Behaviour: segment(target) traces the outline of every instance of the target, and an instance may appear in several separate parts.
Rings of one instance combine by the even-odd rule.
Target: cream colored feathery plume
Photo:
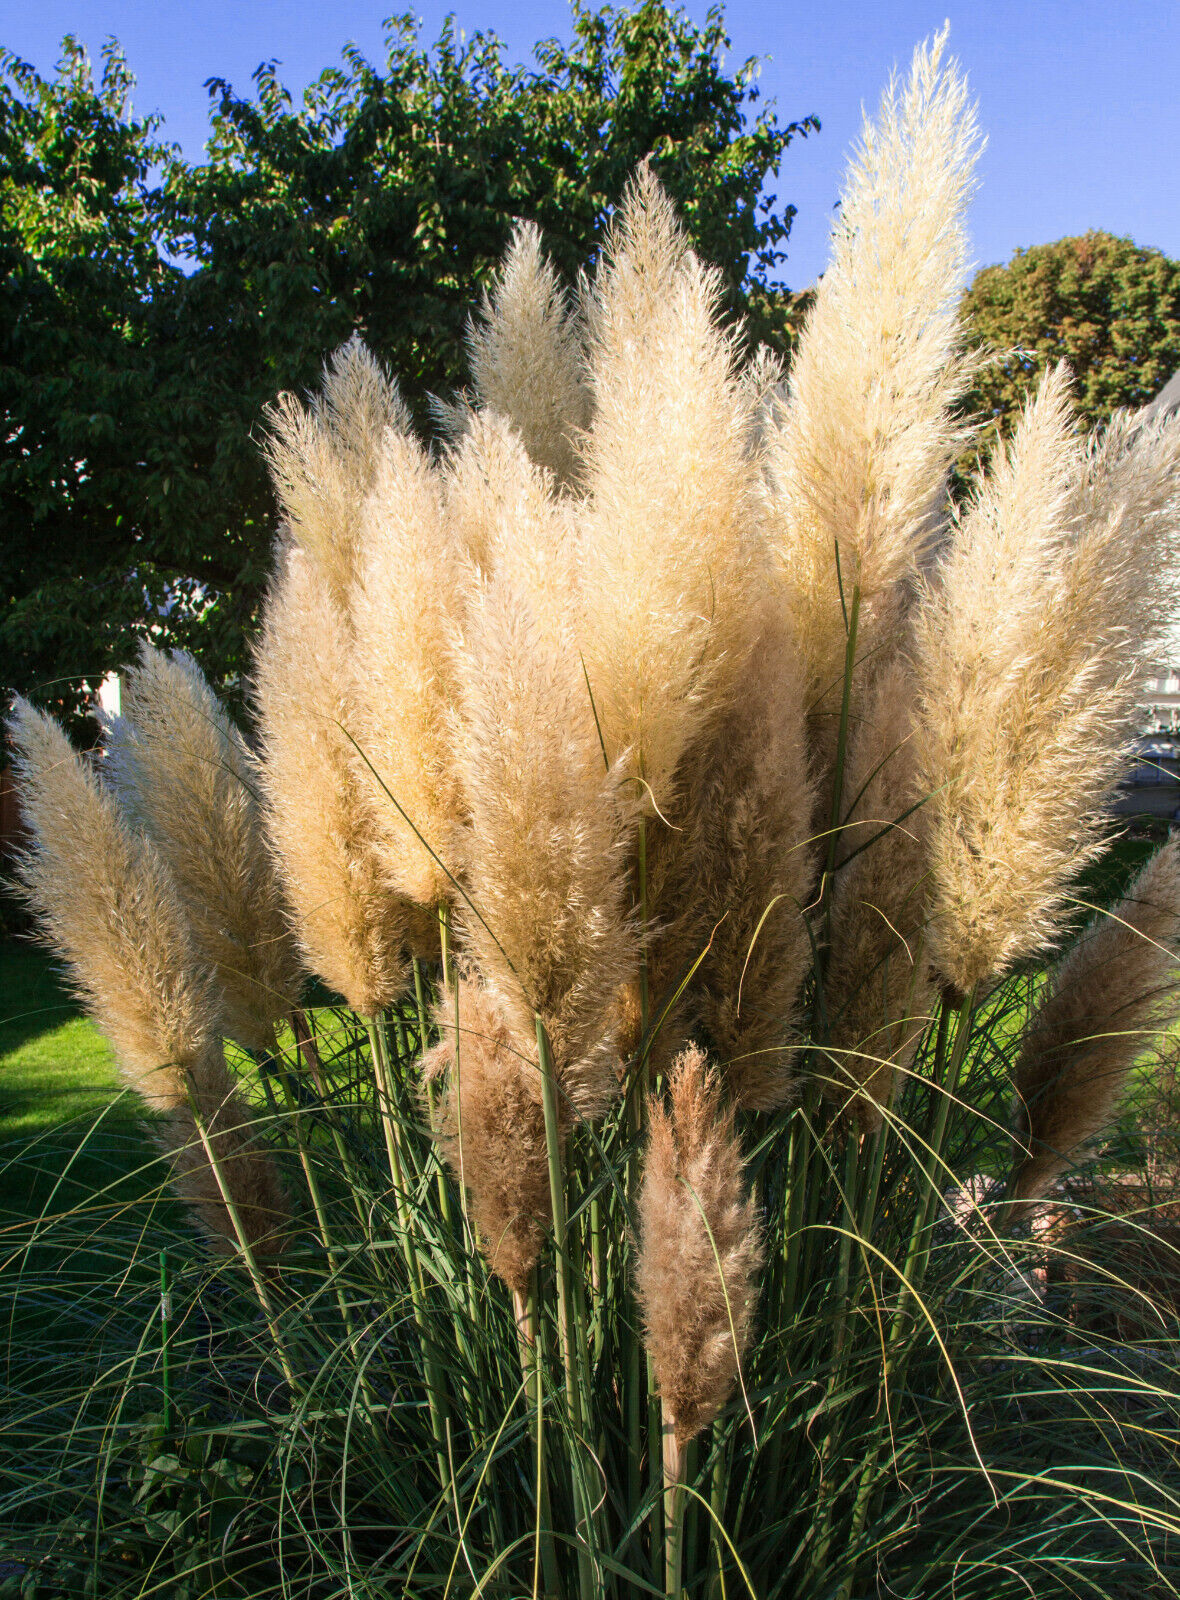
[[[749,1339],[757,1298],[756,1279],[762,1256],[755,1202],[745,1191],[743,1156],[734,1129],[734,1109],[724,1103],[716,1073],[707,1069],[703,1052],[692,1046],[680,1055],[668,1079],[669,1104],[654,1096],[649,1103],[649,1141],[638,1205],[640,1235],[636,1287],[645,1325],[645,1336],[665,1414],[680,1449],[713,1420],[728,1399]]]
[[[1117,420],[1106,438],[1086,448],[1074,437],[1063,368],[1047,375],[1017,430],[1011,448],[983,481],[914,619],[921,708],[915,742],[929,832],[931,915],[926,951],[941,982],[962,993],[1057,940],[1071,881],[1104,846],[1103,807],[1127,756],[1141,672],[1174,615],[1180,553],[1180,421],[1140,425]]]
[[[443,1119],[439,1134],[444,1156],[457,1179],[466,1185],[481,1247],[491,1268],[517,1295],[525,1295],[552,1216],[544,1117],[535,1086],[536,1056],[524,1061],[488,990],[470,964],[461,964],[458,974],[458,1056],[456,1065],[456,1013],[453,993],[444,993],[434,1012],[440,1040],[423,1059],[425,1081],[446,1080]]]
[[[831,939],[824,991],[829,1043],[832,1047],[830,1095],[841,1100],[853,1089],[853,1109],[864,1132],[878,1128],[891,1098],[896,1074],[909,1068],[930,1018],[936,995],[924,949],[927,902],[926,819],[914,748],[915,685],[909,665],[896,657],[883,668],[869,689],[862,717],[849,742],[846,789],[850,802],[831,899]]]
[[[1013,1172],[1008,1193],[1017,1204],[1013,1216],[1044,1196],[1080,1150],[1109,1126],[1131,1067],[1154,1047],[1180,1011],[1180,840],[1172,839],[1148,862],[1120,903],[1089,926],[1057,967],[1033,1019],[1015,1069],[1016,1105]]]
[[[112,1043],[123,1079],[152,1109],[164,1114],[164,1141],[178,1153],[181,1191],[197,1203],[199,1218],[223,1248],[235,1233],[200,1146],[190,1106],[193,1101],[202,1116],[249,1242],[261,1250],[278,1249],[288,1209],[271,1159],[249,1137],[249,1114],[237,1095],[221,1047],[219,1001],[213,973],[199,961],[176,884],[151,840],[128,826],[116,801],[86,769],[58,725],[18,696],[9,719],[23,818],[32,839],[17,863],[17,875],[46,941],[64,961],[87,1010]]]
[[[435,907],[452,899],[464,809],[452,755],[456,693],[451,655],[453,637],[461,625],[465,577],[456,545],[445,519],[438,473],[423,448],[407,434],[388,433],[358,525],[358,580],[351,593],[352,646],[351,659],[355,712],[351,730],[370,769],[358,772],[358,782],[370,805],[376,855],[393,889],[420,905]]]
[[[748,646],[747,610],[764,571],[752,524],[755,467],[749,454],[753,394],[739,380],[737,338],[720,328],[721,278],[690,251],[669,201],[646,166],[629,188],[612,228],[588,304],[589,364],[594,420],[584,445],[584,503],[580,531],[581,615],[578,637],[611,763],[627,752],[649,812],[669,808],[679,759],[709,713],[721,702]]]
[[[531,223],[518,224],[494,284],[469,335],[469,359],[479,405],[506,418],[516,430],[532,460],[551,473],[559,485],[571,483],[578,466],[577,441],[589,418],[589,395],[579,331],[555,271],[543,253],[540,231]]]
[[[946,496],[946,478],[967,437],[955,411],[974,366],[963,354],[958,303],[969,265],[965,218],[980,143],[973,104],[954,60],[944,60],[946,30],[917,50],[905,85],[891,81],[875,122],[867,119],[845,183],[828,267],[820,279],[789,373],[789,395],[767,435],[766,518],[790,597],[791,616],[809,674],[815,711],[830,722],[840,703],[846,641],[844,609],[860,589],[857,657],[871,665],[896,632]],[[826,746],[834,745],[834,730],[818,729]]]
[[[685,760],[682,805],[673,813],[674,828],[658,831],[655,905],[654,972],[664,983],[674,982],[700,953],[706,952],[688,987],[688,1013],[704,1026],[717,1051],[727,1092],[746,1110],[770,1110],[787,1104],[793,1091],[791,1034],[798,992],[813,958],[804,912],[814,882],[816,849],[811,824],[814,796],[809,775],[805,712],[806,681],[781,604],[769,596],[749,620],[754,650],[726,708],[710,729],[708,740]]]
[[[283,394],[265,413],[271,430],[265,453],[290,536],[321,569],[335,604],[345,609],[357,571],[359,518],[363,502],[372,482],[385,433],[409,431],[410,417],[390,377],[356,335],[325,364],[322,388],[304,403],[291,394]]]
[[[263,742],[261,777],[268,804],[267,823],[298,942],[310,967],[358,1013],[370,1017],[394,1002],[405,984],[406,904],[386,882],[377,858],[370,801],[372,777],[362,766],[348,732],[356,725],[351,632],[320,571],[301,548],[291,546],[282,551],[264,612],[253,675],[253,692]]]
[[[466,878],[471,903],[460,912],[465,939],[519,1050],[535,1061],[535,1018],[540,1015],[549,1033],[559,1088],[565,1104],[583,1115],[597,1115],[617,1091],[612,1050],[618,992],[636,963],[635,933],[626,913],[626,870],[634,813],[617,766],[605,771],[592,709],[576,652],[539,623],[505,571],[487,583],[470,612],[460,663],[463,727],[455,749],[471,815]],[[541,1095],[540,1075],[534,1074],[532,1090]]]
[[[165,653],[144,642],[137,663],[122,678],[123,715],[107,722],[103,768],[128,815],[149,834],[181,894],[199,957],[215,969],[227,1034],[249,1049],[262,1052],[273,1045],[273,1026],[297,1004],[301,979],[262,825],[257,762],[193,659],[183,651]]]

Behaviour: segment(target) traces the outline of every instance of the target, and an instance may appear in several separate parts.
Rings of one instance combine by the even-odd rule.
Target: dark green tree
[[[970,404],[1005,434],[1039,374],[1061,359],[1068,362],[1075,378],[1075,392],[1082,416],[1090,426],[1105,422],[1116,408],[1147,404],[1180,365],[1180,263],[1158,251],[1100,231],[1018,251],[1009,263],[981,269],[963,299],[973,338],[992,347],[1000,358],[983,371]]]
[[[6,422],[0,484],[6,536],[22,553],[3,569],[7,614],[0,626],[0,679],[22,687],[54,681],[54,696],[126,659],[141,628],[193,646],[214,676],[231,683],[244,665],[245,640],[261,590],[274,510],[257,448],[263,406],[280,390],[311,386],[325,355],[357,330],[395,372],[424,423],[427,397],[461,383],[467,310],[499,260],[515,218],[537,221],[560,268],[571,278],[595,256],[606,217],[638,162],[650,154],[701,251],[724,270],[732,314],[746,317],[753,337],[789,344],[792,306],[778,278],[793,211],[764,190],[792,138],[818,125],[810,118],[782,126],[758,100],[754,62],[729,71],[720,11],[700,26],[656,0],[633,11],[576,9],[574,43],[542,42],[533,68],[510,66],[493,35],[464,39],[451,23],[433,48],[422,48],[411,17],[391,18],[380,69],[352,48],[295,103],[270,64],[259,68],[248,97],[214,80],[208,160],[191,167],[157,145],[157,129],[126,114],[127,69],[112,46],[98,88],[75,47],[53,83],[8,58],[0,112],[0,244],[13,277],[0,302],[0,403]],[[70,202],[79,171],[86,174],[83,239]]]

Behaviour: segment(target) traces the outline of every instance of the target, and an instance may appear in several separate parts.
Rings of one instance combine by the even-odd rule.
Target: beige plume
[[[676,764],[710,712],[722,701],[748,644],[745,613],[762,573],[752,531],[754,465],[749,454],[752,396],[740,383],[736,339],[720,328],[721,278],[692,254],[664,192],[645,166],[632,183],[613,225],[589,303],[590,369],[595,422],[585,444],[585,506],[580,529],[581,613],[579,638],[610,762],[628,753],[649,812],[671,806]]]
[[[363,1016],[373,1015],[395,1001],[405,982],[406,904],[388,885],[377,858],[370,800],[373,781],[348,735],[356,725],[351,633],[319,570],[298,546],[283,550],[266,606],[255,662],[253,690],[263,742],[262,781],[268,804],[267,823],[299,944],[311,969]]]
[[[812,834],[813,787],[809,777],[805,717],[806,682],[781,606],[769,598],[748,619],[756,647],[726,709],[685,762],[682,798],[671,829],[657,828],[655,840],[653,971],[655,992],[678,980],[699,954],[706,952],[687,990],[688,1013],[704,1027],[716,1048],[726,1089],[744,1109],[769,1110],[788,1103],[793,1089],[791,1040],[798,992],[813,958],[804,914],[814,881],[816,849]]]
[[[1140,873],[1123,900],[1091,924],[1052,973],[1046,993],[1032,1021],[1014,1073],[1016,1096],[1016,1147],[1009,1196],[1022,1204],[1042,1198],[1082,1148],[1111,1123],[1131,1066],[1152,1049],[1180,1011],[1180,841],[1173,839],[1163,846]]]
[[[1073,433],[1064,369],[1048,374],[1016,431],[1012,445],[983,481],[914,623],[922,708],[915,740],[930,837],[931,921],[926,944],[940,981],[962,992],[1056,942],[1071,881],[1104,846],[1103,806],[1125,762],[1142,668],[1168,625],[1180,554],[1180,422],[1134,428],[1117,421],[1109,436],[1086,450]]]
[[[123,715],[107,724],[103,769],[128,815],[148,834],[170,871],[182,898],[199,957],[215,969],[227,1033],[250,1050],[263,1051],[273,1044],[273,1025],[296,1005],[302,980],[283,912],[273,863],[262,831],[258,765],[193,659],[181,650],[165,654],[145,642],[139,662],[122,676]]]
[[[461,661],[463,728],[456,752],[471,815],[466,877],[472,906],[461,910],[465,938],[511,1032],[517,1051],[534,1057],[536,1014],[546,1023],[563,1100],[583,1115],[597,1114],[617,1090],[612,1053],[616,996],[636,962],[635,937],[625,909],[627,855],[633,833],[632,806],[624,796],[618,769],[606,770],[577,654],[561,645],[536,619],[505,573],[487,584],[472,610]],[[540,1078],[531,1085],[539,1098]]]
[[[458,975],[458,1052],[454,995],[445,992],[434,1013],[441,1038],[424,1058],[423,1071],[427,1082],[445,1077],[446,1094],[440,1140],[448,1165],[467,1189],[481,1247],[492,1270],[517,1294],[525,1294],[552,1215],[543,1110],[535,1088],[536,1052],[524,1061],[491,996],[472,967],[462,966]]]
[[[853,1087],[855,1113],[866,1132],[877,1128],[893,1093],[895,1074],[909,1068],[930,1018],[935,995],[924,947],[927,900],[926,820],[916,764],[913,721],[916,695],[911,671],[899,657],[885,666],[869,689],[863,715],[849,742],[846,787],[851,805],[839,845],[840,859],[831,896],[831,941],[823,992],[832,1054],[830,1095],[842,1101]]]
[[[206,1122],[249,1241],[262,1250],[281,1248],[280,1226],[289,1212],[272,1162],[250,1138],[248,1113],[237,1095],[221,1049],[219,995],[211,972],[198,959],[181,899],[168,870],[151,840],[127,826],[116,801],[85,767],[56,723],[18,696],[8,723],[14,746],[23,817],[32,839],[18,863],[18,876],[47,943],[64,960],[87,1011],[110,1040],[124,1081],[153,1109],[164,1114],[167,1145],[179,1151],[180,1191],[199,1202],[197,1215],[223,1248],[235,1233],[206,1164],[189,1106],[194,1101]]]
[[[266,413],[271,432],[265,453],[290,536],[320,568],[335,604],[345,608],[357,572],[359,515],[374,475],[386,432],[408,432],[411,419],[390,377],[356,335],[326,363],[321,389],[304,404],[291,394],[283,394]]]
[[[552,474],[557,484],[569,484],[577,468],[577,439],[588,420],[589,402],[584,356],[569,305],[555,271],[542,252],[540,231],[531,223],[518,224],[493,287],[469,336],[469,357],[476,395],[481,406],[506,418],[519,435],[531,459]]]
[[[463,613],[464,572],[444,516],[439,476],[426,453],[409,435],[388,434],[358,526],[358,581],[351,594],[353,637],[351,663],[355,710],[352,732],[373,770],[359,776],[370,804],[375,849],[382,868],[394,890],[421,905],[435,907],[452,898],[464,808],[452,756],[456,692],[450,650]]]
[[[766,520],[789,591],[792,620],[808,672],[814,708],[825,720],[816,732],[826,753],[834,746],[845,654],[844,608],[860,590],[857,656],[870,670],[893,638],[946,497],[946,478],[966,439],[954,410],[969,381],[971,364],[962,354],[957,304],[969,269],[965,216],[980,144],[973,107],[955,62],[944,59],[945,31],[916,51],[907,82],[889,84],[875,122],[867,119],[845,183],[828,266],[819,282],[790,370],[789,396],[767,434]]]
[[[724,1104],[716,1074],[707,1069],[702,1051],[692,1046],[679,1057],[670,1075],[668,1108],[657,1096],[650,1099],[648,1148],[638,1207],[640,1232],[637,1285],[646,1339],[664,1409],[679,1448],[706,1427],[727,1401],[748,1342],[757,1299],[756,1277],[762,1257],[755,1203],[745,1192],[743,1155],[734,1130],[734,1112]]]

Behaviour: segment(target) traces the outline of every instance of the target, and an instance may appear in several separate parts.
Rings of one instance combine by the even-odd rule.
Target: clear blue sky
[[[861,104],[875,104],[892,65],[906,62],[913,45],[950,17],[952,48],[969,72],[989,141],[971,223],[977,263],[1006,259],[1013,249],[1098,227],[1180,254],[1180,0],[823,0],[791,5],[732,0],[727,10],[733,57],[767,56],[760,83],[786,121],[814,111],[824,130],[788,152],[777,192],[799,207],[785,276],[800,288],[823,268],[832,205],[837,197],[846,150],[859,125]],[[396,0],[44,0],[0,0],[0,41],[45,73],[53,66],[62,34],[75,32],[95,53],[109,34],[122,41],[138,81],[136,108],[164,113],[167,133],[191,156],[199,156],[206,132],[205,79],[222,75],[244,93],[255,65],[277,57],[287,86],[297,90],[337,59],[346,40],[379,59],[382,16],[398,8]],[[430,39],[449,9],[467,31],[492,28],[505,39],[513,60],[527,60],[537,38],[571,33],[567,0],[432,0],[415,8]],[[705,8],[695,0],[687,9],[699,19]]]

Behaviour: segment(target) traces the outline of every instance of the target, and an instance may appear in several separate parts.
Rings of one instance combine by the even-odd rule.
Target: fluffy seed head
[[[458,981],[458,1050],[454,993],[444,993],[434,1014],[441,1038],[424,1059],[423,1069],[427,1082],[445,1078],[445,1102],[439,1135],[444,1155],[454,1174],[467,1188],[481,1247],[491,1268],[514,1292],[525,1293],[552,1215],[543,1112],[534,1082],[538,1069],[535,1055],[524,1060],[492,997],[470,965],[460,971]]]
[[[747,643],[744,614],[761,575],[751,530],[753,475],[749,446],[751,396],[739,384],[736,341],[719,327],[720,277],[702,265],[688,247],[668,200],[645,166],[630,187],[609,238],[590,304],[590,370],[595,422],[585,445],[585,505],[581,521],[581,646],[610,761],[628,752],[649,809],[668,809],[679,758],[707,715],[722,699]]]
[[[830,1094],[843,1101],[852,1087],[854,1111],[864,1131],[876,1129],[891,1098],[896,1071],[908,1069],[928,1022],[935,995],[924,950],[927,866],[924,805],[917,775],[914,742],[915,689],[910,669],[896,657],[868,689],[863,715],[849,742],[846,791],[853,801],[840,840],[841,858],[831,898],[831,944],[825,980],[825,1008],[832,1048]]]
[[[589,400],[583,351],[567,300],[553,268],[542,252],[540,231],[531,223],[518,224],[490,295],[484,301],[481,318],[473,325],[469,339],[469,357],[476,395],[481,406],[506,418],[517,432],[533,462],[550,472],[559,484],[569,483],[577,467],[577,440],[588,419]]]
[[[716,1075],[708,1071],[702,1051],[692,1046],[679,1057],[669,1079],[669,1107],[653,1096],[649,1109],[649,1144],[639,1200],[640,1240],[636,1287],[645,1323],[645,1335],[664,1409],[673,1422],[677,1445],[684,1445],[712,1421],[728,1398],[749,1338],[757,1297],[756,1277],[762,1257],[754,1199],[746,1196],[741,1149],[734,1132],[732,1109],[724,1105]]]
[[[152,839],[179,890],[200,960],[215,969],[227,1033],[251,1050],[267,1049],[274,1024],[297,1003],[300,977],[261,823],[258,765],[192,658],[180,650],[166,655],[145,642],[138,663],[122,679],[123,715],[108,722],[103,769],[129,818]]]
[[[789,397],[767,435],[766,517],[789,592],[792,619],[808,670],[816,710],[829,715],[839,706],[845,638],[841,599],[860,587],[860,655],[872,654],[895,632],[945,498],[945,479],[965,440],[954,409],[969,380],[971,364],[963,357],[957,307],[968,265],[965,213],[980,143],[968,90],[953,61],[943,61],[945,33],[916,51],[907,82],[891,82],[875,122],[867,120],[845,183],[829,266],[821,278],[790,370]]]
[[[402,952],[407,926],[405,903],[389,889],[376,857],[370,800],[373,779],[347,734],[356,722],[350,633],[322,575],[300,548],[283,551],[266,607],[255,665],[253,686],[263,743],[262,782],[268,804],[267,823],[298,942],[310,967],[357,1012],[370,1016],[393,1002],[405,983],[406,965]]]
[[[271,433],[265,452],[290,536],[320,568],[334,602],[343,607],[356,576],[358,518],[373,477],[386,431],[407,432],[411,419],[391,380],[357,335],[352,338],[326,363],[321,389],[304,404],[292,394],[283,394],[267,412]]]
[[[1167,625],[1180,541],[1177,488],[1180,465],[1180,422],[1131,428],[1119,421],[1108,438],[1087,449],[1074,436],[1064,369],[1049,373],[1017,429],[1011,448],[984,480],[914,621],[922,709],[915,738],[921,789],[928,794],[931,884],[930,962],[944,983],[963,991],[1056,940],[1071,880],[1104,845],[1103,808],[1126,758],[1143,663]]]
[[[465,938],[521,1052],[532,1055],[537,1014],[548,1028],[562,1095],[579,1113],[596,1114],[617,1090],[611,1051],[616,996],[635,963],[634,933],[624,909],[626,854],[632,827],[617,767],[606,772],[580,665],[539,623],[504,574],[485,587],[470,614],[466,644],[460,655],[463,731],[456,748],[471,817],[467,853],[467,881],[473,907],[461,913]]]
[[[451,657],[452,637],[461,620],[464,580],[460,559],[444,517],[438,476],[424,450],[406,434],[388,434],[358,528],[358,581],[352,592],[350,608],[354,640],[352,662],[355,703],[354,737],[374,770],[362,788],[369,798],[377,858],[394,891],[422,905],[435,906],[451,898],[463,808],[451,752],[454,733],[455,689]]]
[[[1124,900],[1098,919],[1080,937],[1052,975],[1047,992],[1033,1020],[1015,1069],[1016,1104],[1014,1173],[1010,1194],[1024,1203],[1043,1197],[1077,1152],[1110,1124],[1130,1068],[1153,1047],[1180,1010],[1180,841],[1173,839],[1163,846],[1140,873]]]

